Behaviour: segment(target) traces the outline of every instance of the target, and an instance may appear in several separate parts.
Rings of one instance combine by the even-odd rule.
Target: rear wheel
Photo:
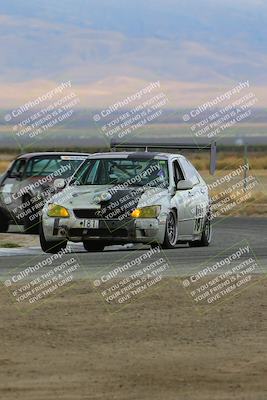
[[[83,242],[84,247],[87,252],[92,252],[103,251],[106,245],[99,241],[92,241],[88,240]]]
[[[166,249],[176,248],[175,247],[175,246],[177,242],[178,231],[177,226],[177,218],[176,213],[172,209],[167,216],[166,227],[165,236],[164,241],[162,247]]]
[[[6,233],[8,231],[9,227],[9,222],[8,218],[4,215],[4,213],[0,211],[0,233]]]
[[[211,244],[212,232],[212,228],[210,220],[210,218],[207,218],[203,230],[201,239],[196,241],[190,241],[189,244],[190,247],[202,247],[209,246],[210,242]]]
[[[42,223],[40,225],[39,235],[40,243],[42,250],[46,253],[50,253],[55,254],[62,250],[66,249],[67,244],[67,240],[61,241],[63,242],[53,241],[47,241],[44,235],[44,233]]]

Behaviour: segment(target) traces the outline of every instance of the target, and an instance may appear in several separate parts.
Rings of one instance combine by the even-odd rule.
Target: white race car
[[[174,248],[177,243],[187,243],[191,246],[209,246],[212,236],[210,218],[210,200],[207,185],[195,168],[183,155],[157,152],[113,152],[92,154],[78,169],[68,184],[62,179],[56,180],[54,185],[63,190],[50,199],[43,209],[42,220],[40,228],[40,241],[43,251],[49,253],[55,253],[65,248],[68,241],[77,242],[82,242],[86,251],[101,251],[106,246],[114,244],[141,243],[159,244],[164,248]]]

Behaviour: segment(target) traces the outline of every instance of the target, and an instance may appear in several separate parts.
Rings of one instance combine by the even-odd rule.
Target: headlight
[[[159,206],[147,206],[149,207],[138,208],[132,211],[131,216],[133,218],[155,218],[159,215],[161,207]]]
[[[50,217],[67,218],[71,217],[70,216],[69,212],[65,207],[55,204],[50,204],[49,207],[47,215]]]

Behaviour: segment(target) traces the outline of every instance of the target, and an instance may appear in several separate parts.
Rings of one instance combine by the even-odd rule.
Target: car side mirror
[[[190,180],[180,180],[177,185],[177,190],[191,190],[193,187],[194,186],[192,181]]]
[[[66,184],[66,183],[65,179],[61,178],[57,179],[54,182],[54,187],[56,190],[60,190],[65,188]]]
[[[10,171],[7,173],[7,177],[9,178],[18,179],[18,180],[22,179],[23,173],[21,172],[13,172],[12,174],[12,171]]]

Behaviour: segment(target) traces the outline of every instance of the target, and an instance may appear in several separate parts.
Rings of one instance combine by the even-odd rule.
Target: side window
[[[200,182],[198,174],[196,170],[190,162],[186,159],[182,159],[181,161],[183,169],[184,169],[186,176],[186,178],[191,180],[193,183],[193,185],[197,185]]]
[[[184,179],[184,177],[180,166],[178,161],[176,159],[173,163],[174,180],[175,184],[176,184],[176,186],[179,181]]]
[[[199,173],[188,159],[187,162],[191,167],[194,171],[194,172],[198,179],[198,183],[200,183],[202,179],[201,175]]]
[[[99,173],[99,166],[100,162],[99,160],[95,160],[89,164],[89,168],[86,168],[84,173],[81,178],[82,178],[81,180],[85,182],[82,184],[95,184],[97,180],[97,176]]]
[[[47,176],[51,174],[57,170],[58,169],[60,169],[60,161],[59,159],[47,158],[41,158],[37,157],[30,160],[26,169],[26,173],[28,177],[31,176]]]
[[[25,168],[26,162],[24,159],[20,159],[15,161],[10,172],[10,178],[14,178],[20,176],[22,176],[24,172]]]

